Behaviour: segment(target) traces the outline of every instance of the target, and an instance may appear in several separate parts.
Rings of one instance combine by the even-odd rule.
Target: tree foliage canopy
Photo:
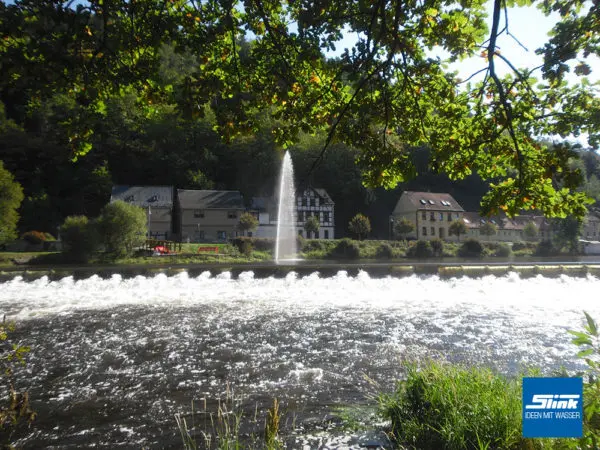
[[[305,222],[304,224],[304,228],[307,234],[307,237],[318,232],[320,227],[320,223],[318,218],[316,216],[312,215],[313,216],[308,217]]]
[[[2,161],[0,161],[0,245],[16,239],[17,235],[16,231],[19,218],[18,210],[23,199],[23,191],[21,185],[16,181],[11,173],[5,169]]]
[[[371,230],[371,226],[369,218],[362,214],[358,214],[353,217],[349,223],[349,231],[353,234],[360,240],[364,238],[369,234]]]
[[[98,219],[98,228],[101,240],[104,243],[106,252],[110,255],[115,257],[124,256],[131,254],[135,247],[142,245],[145,239],[147,222],[146,211],[140,207],[121,201],[116,201],[107,205],[103,208],[102,213]]]
[[[62,118],[56,131],[75,159],[91,152],[99,121],[109,121],[115,96],[136,105],[139,115],[150,122],[162,114],[178,114],[183,120],[213,114],[216,131],[227,140],[260,130],[266,114],[273,121],[272,134],[279,146],[291,146],[303,134],[326,133],[320,160],[331,143],[340,142],[358,149],[356,160],[367,186],[392,187],[416,174],[410,153],[418,144],[432,147],[431,167],[459,180],[475,172],[491,183],[482,203],[483,212],[515,214],[524,209],[536,209],[551,217],[584,216],[587,196],[577,190],[582,174],[567,164],[573,153],[567,146],[543,146],[536,137],[588,134],[588,143],[595,148],[600,142],[600,102],[597,96],[598,87],[585,79],[592,69],[585,58],[600,54],[600,4],[581,0],[493,0],[492,28],[486,26],[484,0],[406,2],[399,0],[289,0],[210,0],[205,2],[184,0],[131,2],[125,0],[76,2],[24,0],[0,3],[0,97],[14,122],[42,130],[45,126],[34,113],[59,93],[73,111]],[[520,5],[536,5],[546,14],[555,13],[560,17],[548,42],[538,51],[545,60],[537,70],[517,69],[496,45],[499,34],[512,31],[505,8]],[[482,59],[482,81],[460,80],[430,52],[442,50],[450,61],[477,55]],[[335,59],[325,56],[346,33],[359,36],[357,42]],[[573,66],[582,83],[569,85],[564,78]],[[510,75],[499,76],[500,63],[510,68]],[[202,173],[191,172],[189,176],[203,185]],[[165,42],[175,51],[165,56]],[[160,65],[167,58],[171,65]]]

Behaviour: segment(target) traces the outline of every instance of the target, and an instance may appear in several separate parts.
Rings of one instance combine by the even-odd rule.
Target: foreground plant
[[[29,347],[10,342],[10,334],[15,331],[15,326],[13,322],[8,322],[4,319],[0,325],[0,378],[2,385],[2,389],[8,397],[1,399],[0,410],[0,445],[3,447],[11,448],[11,440],[14,433],[19,427],[29,424],[35,419],[35,413],[31,410],[29,402],[29,397],[27,392],[20,392],[16,390],[13,375],[14,371],[13,369],[16,364],[24,364],[24,356],[30,351]]]
[[[225,398],[218,401],[216,411],[212,411],[208,408],[206,399],[203,399],[203,407],[200,411],[196,411],[192,401],[192,412],[188,415],[175,414],[175,418],[180,434],[184,450],[195,450],[199,448],[221,450],[263,449],[270,450],[280,450],[282,446],[279,436],[279,426],[282,415],[279,402],[275,399],[272,407],[267,410],[264,425],[264,434],[260,437],[258,432],[241,433],[242,426],[252,429],[257,430],[259,422],[257,409],[253,416],[244,415],[241,407],[242,403],[240,398],[236,398],[228,385]]]
[[[498,448],[507,449],[528,448],[521,436],[521,390],[519,381],[505,378],[494,374],[489,368],[466,368],[439,362],[431,361],[421,368],[414,365],[407,366],[406,381],[399,382],[396,389],[392,394],[380,396],[379,401],[384,417],[391,421],[391,432],[396,441],[421,449],[465,449]]]
[[[593,318],[585,311],[586,323],[583,332],[570,330],[569,333],[575,336],[571,341],[581,349],[578,354],[578,357],[583,359],[587,366],[584,376],[584,388],[583,392],[584,406],[584,436],[579,442],[583,448],[598,448],[600,440],[600,336],[597,325]]]

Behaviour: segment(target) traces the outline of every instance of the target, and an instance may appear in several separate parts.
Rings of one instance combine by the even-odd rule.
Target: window
[[[422,229],[422,234],[423,236],[427,236],[427,229],[428,228],[424,227]]]
[[[422,211],[422,220],[426,220],[426,211]]]
[[[329,239],[329,230],[324,230],[324,239]]]
[[[452,217],[451,213],[448,213],[447,215],[447,219],[448,221],[452,221]]]
[[[236,219],[237,217],[237,212],[235,211],[230,211],[229,210],[227,218],[228,217],[230,219]]]
[[[435,227],[431,227],[431,235],[434,236],[435,236]]]
[[[430,221],[435,221],[435,214],[436,213],[432,212],[430,214]]]
[[[253,233],[252,231],[248,231],[247,233],[248,237],[253,237]]]
[[[307,199],[308,198],[304,197],[302,199],[302,206],[307,206]]]
[[[298,214],[298,219],[296,219],[300,222],[303,222],[304,220],[304,213],[303,211],[299,211]]]
[[[194,218],[204,218],[204,211],[202,210],[194,210]]]
[[[312,207],[316,206],[316,200],[315,198],[311,198],[310,201],[310,206]]]
[[[330,222],[330,213],[328,212],[324,212],[323,215],[323,222],[326,223]]]
[[[315,238],[318,239],[319,239],[319,233],[318,229],[315,233]]]
[[[198,230],[198,239],[200,240],[204,240],[205,238],[205,232],[204,230],[200,230],[199,232]]]
[[[443,221],[443,214],[441,211],[439,214],[439,220],[442,221]]]
[[[217,231],[217,239],[222,240],[226,240],[227,236],[225,231]]]
[[[133,202],[134,200],[134,196],[132,195],[128,195],[130,196],[125,197],[124,201],[127,202]]]
[[[298,234],[299,236],[303,236],[303,230],[299,229],[301,230],[298,230]]]

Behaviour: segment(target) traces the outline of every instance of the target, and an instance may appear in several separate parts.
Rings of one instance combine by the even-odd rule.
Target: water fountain
[[[279,184],[278,199],[278,210],[277,229],[275,249],[275,261],[278,265],[283,262],[289,263],[297,260],[296,204],[293,168],[293,166],[290,154],[286,151],[282,164]]]

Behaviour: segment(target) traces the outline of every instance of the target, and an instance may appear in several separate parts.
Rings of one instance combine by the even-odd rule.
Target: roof
[[[523,230],[529,222],[533,222],[539,230],[545,230],[550,228],[550,221],[543,216],[527,214],[517,216],[510,218],[503,214],[487,217],[489,216],[481,216],[476,212],[464,212],[462,220],[468,228],[478,228],[485,223],[489,222],[497,226],[498,230]]]
[[[331,198],[325,189],[321,188],[309,188],[312,189],[324,200],[324,204],[334,204],[333,200]]]
[[[460,205],[450,194],[444,193],[416,192],[412,191],[404,191],[401,195],[401,197],[406,197],[417,210],[433,210],[437,211],[442,210],[463,212],[464,210]]]
[[[276,202],[274,197],[252,197],[251,201],[251,205],[250,209],[259,211],[260,212],[269,212],[276,211],[278,206]]]
[[[182,209],[245,209],[243,199],[241,193],[237,191],[205,190],[186,190],[178,189],[178,195],[179,203]]]
[[[112,187],[112,190],[110,202],[121,200],[144,208],[151,207],[166,207],[171,208],[173,205],[173,186],[135,186],[117,185]]]

